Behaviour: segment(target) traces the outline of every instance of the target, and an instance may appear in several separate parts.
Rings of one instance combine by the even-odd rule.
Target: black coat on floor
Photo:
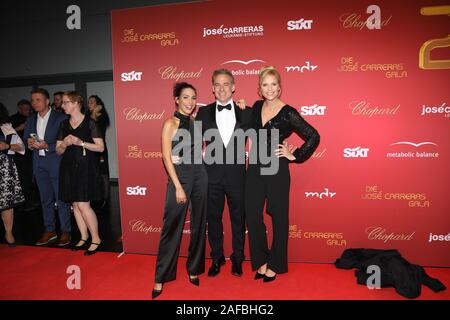
[[[349,249],[345,250],[340,258],[335,261],[335,267],[343,269],[350,269],[357,268],[355,274],[358,284],[367,285],[367,280],[373,273],[367,273],[367,268],[372,265],[378,266],[381,271],[381,287],[394,287],[397,293],[408,298],[417,298],[421,293],[421,285],[425,285],[435,292],[443,291],[447,288],[437,279],[431,278],[421,266],[412,264],[402,257],[400,253],[396,250],[360,249]]]

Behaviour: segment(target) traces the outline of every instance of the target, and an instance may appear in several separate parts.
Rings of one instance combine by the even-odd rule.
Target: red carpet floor
[[[155,257],[146,255],[124,254],[119,259],[117,253],[101,252],[86,258],[82,252],[75,252],[65,249],[45,248],[22,246],[11,248],[0,244],[0,300],[8,300],[37,299],[41,300],[52,299],[60,300],[83,299],[135,299],[139,300],[150,299],[154,273]],[[255,281],[248,260],[244,264],[244,274],[241,279],[230,274],[231,263],[227,261],[220,274],[214,278],[210,278],[205,275],[201,276],[201,287],[195,287],[188,282],[188,278],[184,268],[186,260],[180,257],[178,265],[178,279],[164,285],[164,293],[157,299],[196,300],[261,300],[324,299],[353,300],[406,299],[397,294],[392,287],[379,290],[370,290],[364,286],[357,285],[353,270],[343,270],[335,268],[333,264],[309,264],[293,263],[289,265],[289,273],[278,276],[275,282],[263,283],[262,280]],[[65,284],[70,275],[66,272],[69,265],[78,265],[81,271],[81,290],[69,290]],[[448,287],[450,286],[450,268],[426,268],[429,275],[440,280]],[[423,285],[421,296],[417,299],[450,299],[450,289],[436,294]],[[211,260],[206,260],[208,269]]]

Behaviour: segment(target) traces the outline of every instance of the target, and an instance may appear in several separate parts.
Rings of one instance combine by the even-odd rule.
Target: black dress
[[[289,166],[290,161],[284,157],[279,158],[278,170],[273,174],[268,175],[262,174],[261,168],[270,166],[261,161],[259,152],[251,151],[246,179],[245,204],[252,268],[254,271],[266,263],[269,269],[277,273],[288,272],[287,246],[288,242],[290,177]],[[256,130],[258,143],[252,142],[252,148],[263,147],[264,153],[273,155],[273,150],[295,131],[306,142],[292,154],[297,158],[292,162],[301,163],[307,160],[318,146],[320,139],[318,132],[302,118],[295,108],[285,105],[276,116],[271,119],[263,127],[261,117],[263,101],[257,101],[253,107],[253,123],[251,127]],[[267,200],[266,210],[272,218],[273,232],[273,240],[270,250],[267,242],[266,227],[264,223],[263,208]],[[271,129],[279,129],[279,137],[278,141],[271,142]],[[267,132],[267,138],[261,135],[261,132]]]
[[[60,168],[59,185],[59,197],[62,201],[69,202],[78,202],[101,201],[103,194],[100,174],[99,163],[95,152],[85,149],[83,154],[83,147],[72,145],[67,147],[62,157]],[[77,128],[72,128],[69,119],[62,122],[60,128],[57,140],[61,141],[70,134],[77,137],[83,141],[89,143],[94,143],[93,138],[102,138],[102,134],[93,120],[86,116]]]
[[[102,135],[102,136],[104,143],[104,151],[100,153],[96,153],[96,156],[100,164],[100,171],[101,175],[105,175],[109,176],[108,150],[107,148],[106,137],[106,131],[110,124],[110,120],[105,108],[104,107],[100,114],[95,121]],[[86,115],[90,118],[91,114],[89,111]]]

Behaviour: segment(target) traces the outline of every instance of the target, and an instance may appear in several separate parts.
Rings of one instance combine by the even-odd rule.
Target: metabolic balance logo
[[[309,20],[302,18],[303,19],[295,20],[291,20],[287,22],[287,30],[291,31],[302,30],[308,30],[312,29],[312,26],[313,20]]]
[[[222,24],[219,28],[203,28],[203,38],[213,36],[219,36],[225,38],[238,38],[243,37],[264,36],[264,25],[240,26],[234,26],[230,27]]]
[[[258,75],[261,67],[266,63],[265,61],[260,59],[240,60],[235,59],[233,60],[229,60],[222,63],[222,65],[225,65],[228,69],[229,67],[231,72],[234,76],[257,75]],[[253,66],[257,66],[256,68]]]
[[[439,152],[433,152],[417,151],[415,150],[425,146],[429,146],[438,147],[437,143],[431,142],[421,142],[417,143],[406,141],[401,141],[390,144],[391,147],[398,146],[408,146],[400,151],[391,152],[387,152],[386,157],[389,158],[439,158]]]

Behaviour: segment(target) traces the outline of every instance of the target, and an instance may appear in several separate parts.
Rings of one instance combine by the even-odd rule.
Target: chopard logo
[[[387,233],[385,228],[379,227],[368,227],[365,231],[367,235],[369,240],[380,240],[386,243],[389,241],[408,241],[412,240],[415,233],[415,231],[412,232],[408,234],[404,234]]]
[[[171,80],[178,81],[186,79],[200,78],[203,70],[203,68],[200,68],[200,70],[194,71],[183,71],[185,70],[178,71],[176,66],[164,66],[158,69],[161,79],[166,80]]]

